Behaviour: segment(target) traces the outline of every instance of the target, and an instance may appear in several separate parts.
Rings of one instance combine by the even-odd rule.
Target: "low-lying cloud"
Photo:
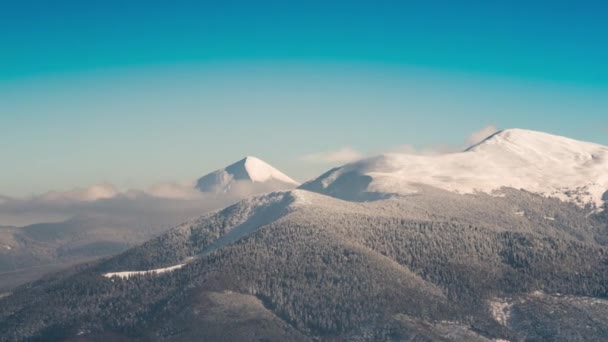
[[[194,188],[194,182],[174,182],[160,183],[143,190],[129,190],[121,192],[110,184],[104,183],[85,188],[79,188],[64,192],[54,191],[40,195],[26,198],[13,198],[5,196],[0,196],[0,226],[23,226],[36,223],[64,221],[75,216],[105,216],[114,218],[139,219],[146,221],[162,223],[175,222],[198,216],[210,211],[223,208],[240,200],[258,194],[277,190],[273,184],[253,183],[246,181],[236,181],[231,187],[228,193],[205,193]]]
[[[467,145],[471,146],[477,144],[481,142],[488,137],[495,133],[499,130],[495,125],[488,125],[479,130],[472,133],[466,138],[466,141]]]
[[[337,150],[331,151],[311,153],[300,157],[300,160],[307,162],[316,163],[346,163],[361,159],[366,155],[350,147],[344,147]]]
[[[118,195],[119,193],[118,189],[114,186],[108,183],[103,183],[94,185],[87,188],[77,188],[66,192],[52,191],[40,196],[40,200],[53,201],[82,201],[89,202],[104,199],[112,198]]]
[[[442,145],[434,145],[419,147],[409,144],[402,145],[394,147],[384,152],[393,153],[398,153],[416,155],[432,156],[460,152],[473,145],[477,144],[498,131],[498,128],[494,125],[488,125],[477,131],[473,132],[466,137],[463,144],[450,145],[446,144]],[[371,156],[360,152],[350,147],[344,147],[340,149],[323,152],[310,153],[299,158],[301,161],[313,163],[347,163],[362,159]]]
[[[150,196],[159,198],[176,199],[188,200],[199,199],[203,197],[202,193],[195,188],[195,182],[178,183],[174,182],[170,182],[166,183],[162,183],[154,185],[145,190],[144,193]]]
[[[7,198],[4,202],[0,202],[0,226],[22,226],[45,222],[60,222],[76,216],[106,216],[116,218],[139,218],[143,221],[176,222],[201,215],[209,211],[222,208],[238,201],[240,197],[231,194],[211,195],[202,194],[188,199],[151,196],[142,191],[132,190],[125,193],[121,193],[111,198],[100,199],[92,201],[66,200],[50,200],[39,196],[25,199]]]

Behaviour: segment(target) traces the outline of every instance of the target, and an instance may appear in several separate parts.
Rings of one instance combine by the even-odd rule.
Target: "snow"
[[[274,179],[282,182],[289,183],[296,185],[300,185],[297,182],[275,168],[271,166],[263,161],[255,157],[249,156],[244,159],[244,166],[250,178],[254,182],[265,182],[271,179]]]
[[[477,192],[492,193],[503,187],[511,187],[558,198],[582,205],[592,203],[600,206],[603,202],[602,197],[608,189],[608,147],[540,132],[518,129],[509,129],[497,133],[462,152],[439,155],[417,155],[393,153],[369,158],[335,169],[308,183],[301,187],[327,193],[346,199],[352,197],[352,189],[365,185],[359,192],[390,194],[409,194],[417,192],[421,184],[459,193],[473,193]]]
[[[241,201],[238,203],[208,215],[226,215],[230,216],[231,225],[226,228],[226,232],[215,241],[210,244],[198,255],[189,257],[181,261],[181,263],[173,266],[148,270],[128,271],[111,272],[102,274],[105,277],[110,278],[114,277],[127,278],[135,275],[154,274],[159,274],[172,271],[180,268],[198,258],[250,235],[258,229],[278,219],[289,212],[308,204],[308,197],[304,198],[306,191],[298,190],[289,191],[275,192],[252,197]],[[183,225],[186,228],[196,223],[196,219]],[[311,193],[310,195],[324,197],[320,195]]]
[[[101,274],[106,278],[119,277],[125,279],[137,275],[156,274],[160,274],[176,270],[181,268],[186,264],[180,264],[168,267],[149,270],[139,271],[131,271],[113,272]]]
[[[205,248],[202,254],[205,255],[210,253],[215,250],[239,240],[251,234],[261,227],[270,223],[280,218],[294,208],[294,203],[300,203],[294,194],[295,190],[286,192],[275,192],[254,197],[244,200],[237,204],[226,209],[236,224],[228,229],[225,234]]]
[[[255,157],[250,156],[230,165],[223,169],[217,170],[202,177],[197,181],[196,188],[203,192],[222,193],[226,193],[233,189],[237,183],[243,184],[244,183],[269,184],[273,186],[272,190],[277,190],[293,188],[300,184],[280,171],[263,161]]]
[[[505,300],[496,299],[496,300],[489,301],[490,312],[495,321],[506,327],[511,316],[511,307],[514,305]]]

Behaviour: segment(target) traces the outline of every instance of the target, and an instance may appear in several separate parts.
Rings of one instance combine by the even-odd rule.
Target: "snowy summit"
[[[511,187],[558,198],[582,205],[590,203],[598,205],[602,204],[608,189],[608,147],[540,132],[518,129],[508,129],[496,133],[462,152],[431,156],[400,154],[386,154],[362,160],[331,170],[318,178],[303,185],[302,188],[349,200],[366,200],[393,194],[406,194],[416,192],[419,185],[427,185],[450,191],[461,193],[485,192],[490,193],[503,187]]]
[[[263,189],[270,191],[295,188],[300,184],[272,166],[256,157],[249,156],[230,165],[223,169],[217,170],[202,177],[196,182],[196,188],[202,192],[219,193],[226,193],[237,190],[247,191],[256,188],[256,191]]]

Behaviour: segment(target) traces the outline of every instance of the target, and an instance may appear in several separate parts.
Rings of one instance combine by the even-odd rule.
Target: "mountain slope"
[[[560,340],[559,336],[573,337],[579,327],[589,325],[596,329],[585,333],[586,340],[602,337],[608,312],[605,305],[590,308],[585,297],[608,298],[608,251],[600,243],[606,236],[606,222],[570,203],[509,189],[502,198],[484,194],[462,195],[426,187],[415,195],[362,203],[350,202],[302,190],[273,193],[252,198],[189,222],[109,260],[68,271],[18,289],[11,295],[0,299],[0,341],[33,338],[64,340],[80,337],[88,340],[116,335],[128,340],[170,340],[215,339],[220,328],[229,327],[234,340],[239,340],[255,326],[258,339],[311,340],[404,340],[413,339],[490,341],[494,339],[519,340],[532,333],[539,340]],[[185,265],[160,274],[144,273],[127,278],[103,276],[110,272],[146,271],[179,265]],[[551,301],[527,299],[540,290]],[[552,305],[569,309],[552,313],[551,319],[545,318]],[[591,316],[581,316],[577,309],[591,310]],[[509,308],[526,316],[509,315]],[[555,321],[568,330],[556,330]]]
[[[101,185],[82,190],[77,190],[65,193],[48,193],[43,200],[78,201],[92,201],[99,198],[115,197],[104,203],[99,202],[100,212],[107,208],[119,208],[108,214],[97,214],[95,204],[88,208],[79,208],[78,212],[87,210],[87,214],[81,214],[61,222],[36,224],[24,227],[0,227],[0,292],[9,290],[28,281],[32,281],[49,272],[81,262],[87,261],[104,256],[114,255],[124,251],[130,246],[141,243],[165,231],[186,219],[196,217],[205,211],[214,210],[256,194],[297,187],[297,183],[276,169],[254,157],[249,157],[206,176],[199,180],[200,189],[213,192],[202,199],[176,200],[149,197],[142,194],[136,194],[137,198],[117,196],[110,185]]]
[[[196,188],[203,192],[216,193],[225,193],[237,191],[253,192],[264,192],[262,191],[252,191],[252,189],[257,189],[269,191],[294,188],[299,185],[298,183],[283,173],[258,158],[249,156],[232,164],[223,169],[217,170],[200,178],[196,184]]]
[[[499,132],[463,152],[433,156],[398,154],[387,154],[366,159],[334,169],[310,182],[303,184],[301,188],[326,194],[348,200],[372,200],[396,194],[409,194],[417,192],[420,184],[431,186],[459,193],[485,192],[490,193],[503,187],[511,187],[575,202],[580,205],[591,204],[601,206],[604,195],[608,189],[608,147],[539,132],[517,129],[512,129]]]
[[[332,170],[301,189],[270,193],[253,197],[183,224],[117,256],[67,270],[19,288],[0,298],[0,340],[77,340],[116,339],[142,341],[237,340],[247,340],[466,341],[602,341],[608,334],[608,214],[600,196],[605,186],[605,147],[531,131],[509,130],[498,133],[461,153],[437,157],[384,155]],[[251,184],[273,177],[267,172],[255,173],[245,161],[230,171],[229,191],[242,180]],[[586,203],[603,204],[603,211],[580,206]]]

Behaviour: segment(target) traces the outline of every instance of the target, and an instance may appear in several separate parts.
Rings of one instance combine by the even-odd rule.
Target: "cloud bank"
[[[240,185],[235,191],[228,194],[207,194],[194,189],[194,182],[174,183],[169,182],[154,185],[144,190],[138,190],[132,189],[122,192],[109,183],[98,184],[85,188],[78,188],[67,191],[53,191],[40,195],[23,198],[13,198],[5,196],[0,196],[0,226],[23,226],[36,223],[64,221],[75,216],[106,216],[116,218],[138,218],[143,221],[176,222],[200,215],[212,210],[220,209],[236,202],[245,197],[255,194],[258,189],[250,189],[246,184]]]
[[[94,185],[87,188],[77,188],[73,190],[64,192],[52,191],[40,196],[40,200],[51,201],[83,201],[87,202],[96,201],[96,200],[113,198],[119,194],[118,189],[109,183],[103,183]]]

